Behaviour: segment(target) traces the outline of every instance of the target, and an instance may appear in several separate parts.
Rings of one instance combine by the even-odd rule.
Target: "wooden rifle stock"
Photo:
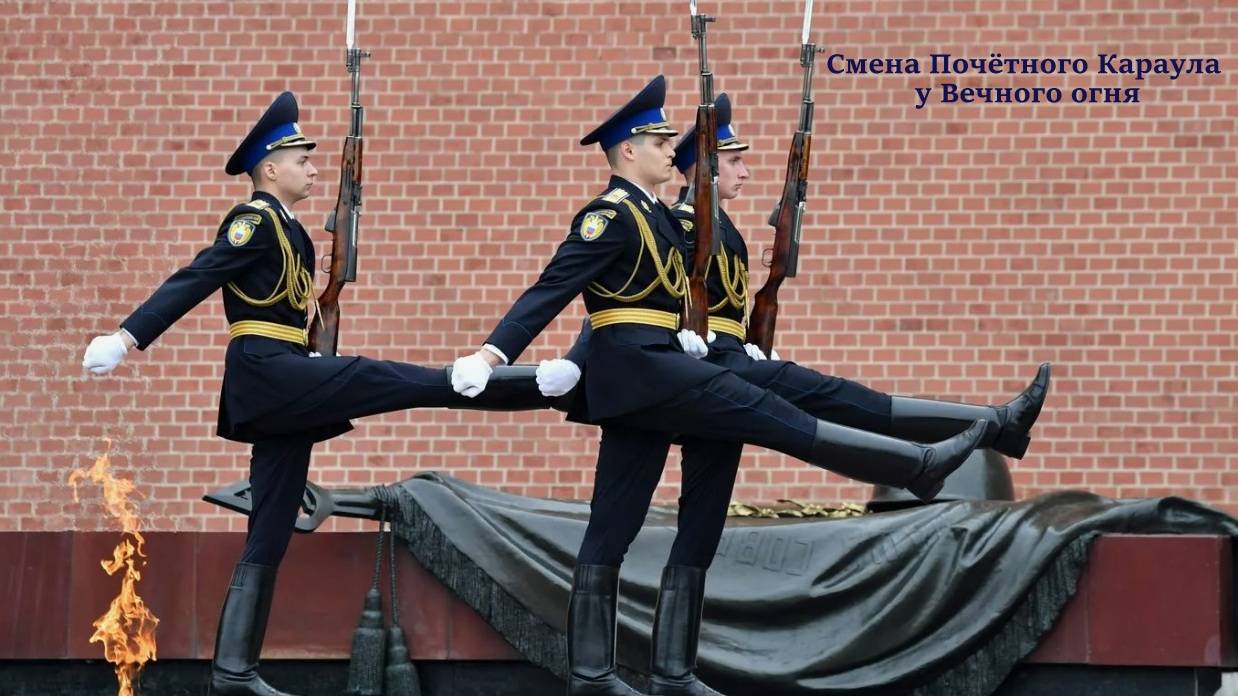
[[[348,33],[349,41],[346,53],[346,67],[351,76],[352,86],[350,107],[351,115],[349,131],[342,148],[339,186],[336,204],[324,226],[325,230],[333,234],[329,278],[326,288],[317,299],[315,316],[309,328],[309,348],[325,356],[337,355],[340,313],[339,297],[345,283],[356,281],[359,216],[361,204],[364,107],[360,104],[360,67],[363,58],[368,58],[370,54],[352,45],[353,7],[350,3]]]
[[[699,105],[696,122],[697,131],[696,135],[697,161],[693,185],[694,229],[695,240],[691,268],[688,277],[687,295],[683,315],[682,327],[689,329],[705,339],[708,333],[708,317],[709,299],[706,278],[711,256],[715,253],[715,217],[713,212],[716,208],[717,136],[717,112],[713,103]]]
[[[341,159],[341,174],[337,202],[325,226],[326,230],[333,233],[328,283],[317,301],[316,317],[310,327],[309,338],[311,349],[323,355],[337,355],[340,313],[339,298],[344,285],[356,279],[356,232],[353,211],[354,200],[360,198],[357,193],[361,184],[362,139],[349,136],[345,141]]]
[[[691,188],[694,210],[694,244],[681,317],[681,328],[689,329],[707,341],[709,300],[706,275],[710,265],[710,257],[720,252],[716,226],[719,218],[717,192],[718,168],[717,143],[717,114],[713,93],[713,75],[709,68],[707,45],[707,25],[717,19],[697,12],[696,0],[690,1],[692,35],[697,44],[701,100],[698,107],[695,126],[696,167]]]
[[[783,189],[769,222],[776,230],[770,265],[770,271],[765,284],[756,294],[747,332],[748,341],[758,346],[767,356],[771,356],[778,310],[778,291],[784,279],[797,275],[801,228],[805,205],[810,157],[814,103],[812,97],[812,81],[816,53],[820,50],[809,39],[812,14],[812,0],[806,0],[804,25],[800,61],[803,70],[801,104],[798,126],[790,147]]]
[[[775,234],[769,274],[765,283],[756,294],[747,332],[749,342],[755,344],[769,357],[772,348],[778,311],[778,292],[785,278],[794,277],[797,271],[800,226],[806,190],[812,133],[800,131],[794,135],[788,157],[787,170],[783,190],[771,219]]]

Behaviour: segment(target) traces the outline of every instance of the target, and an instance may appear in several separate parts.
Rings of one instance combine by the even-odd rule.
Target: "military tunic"
[[[515,303],[486,340],[513,360],[573,298],[582,293],[590,316],[588,338],[577,343],[570,357],[585,365],[583,403],[573,407],[573,418],[602,426],[590,521],[577,561],[582,564],[618,566],[642,522],[660,477],[670,444],[677,435],[724,442],[727,452],[748,441],[802,458],[810,457],[817,420],[771,392],[756,388],[722,366],[685,355],[676,338],[690,248],[679,223],[664,205],[650,200],[638,187],[620,177],[611,177],[607,190],[576,214],[569,233],[537,281]],[[706,566],[717,543],[735,474],[733,464],[686,470],[680,529],[671,562]]]
[[[192,308],[220,289],[232,339],[226,349],[217,428],[220,437],[254,444],[250,464],[251,501],[250,532],[242,561],[277,566],[287,546],[303,493],[313,444],[351,430],[351,418],[416,407],[524,409],[549,407],[532,384],[496,389],[484,398],[469,399],[453,391],[446,369],[354,356],[310,356],[306,328],[309,307],[313,300],[314,246],[302,225],[270,194],[255,191],[251,201],[234,207],[223,219],[212,245],[201,251],[190,264],[174,273],[121,324],[144,350]]]
[[[227,346],[217,428],[220,437],[251,443],[263,436],[251,427],[256,419],[277,413],[317,392],[358,359],[354,357],[309,358],[305,338],[307,307],[304,298],[288,299],[288,284],[291,279],[294,294],[311,292],[315,258],[313,244],[298,221],[290,217],[275,196],[256,191],[251,201],[234,207],[222,220],[213,244],[200,252],[189,265],[177,271],[120,325],[136,339],[138,348],[144,350],[187,312],[221,288],[225,315],[230,326],[262,325],[269,329],[268,335],[247,334],[234,337]],[[327,439],[350,429],[345,420],[323,425],[312,434],[315,440]],[[276,338],[280,326],[286,331],[285,338]]]
[[[711,305],[710,322],[717,335],[705,360],[724,367],[752,384],[773,391],[805,411],[821,419],[880,434],[890,434],[890,396],[856,382],[820,373],[786,360],[754,360],[745,351],[747,316],[749,312],[748,252],[745,240],[727,213],[720,209],[720,226],[723,254],[718,266],[720,271],[707,274],[707,286]],[[687,200],[687,187],[680,190],[677,202],[670,209],[687,231],[693,226],[693,207]]]
[[[685,356],[675,336],[686,279],[684,261],[688,245],[669,210],[622,177],[612,176],[606,191],[583,207],[573,219],[567,238],[563,241],[535,284],[522,294],[486,340],[513,362],[528,345],[572,300],[583,293],[593,330],[587,357],[590,368],[584,375],[584,404],[572,410],[575,420],[594,422],[628,414],[665,399],[667,395],[704,383],[723,371],[714,365]],[[628,321],[606,322],[633,311],[638,320],[661,321],[661,325]]]

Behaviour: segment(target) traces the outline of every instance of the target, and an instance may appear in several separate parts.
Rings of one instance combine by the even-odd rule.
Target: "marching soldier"
[[[755,344],[745,342],[750,306],[747,247],[744,239],[724,209],[719,211],[723,253],[707,277],[710,302],[709,327],[719,337],[710,344],[709,360],[726,367],[755,385],[772,390],[815,416],[852,427],[904,439],[931,442],[954,435],[981,418],[988,424],[979,446],[1021,460],[1030,444],[1030,431],[1041,411],[1050,382],[1050,364],[1041,364],[1035,377],[1023,392],[1002,406],[976,405],[888,395],[851,380],[825,375],[771,355],[769,360]],[[732,124],[730,97],[723,92],[717,97],[720,200],[736,199],[749,175],[741,154],[750,147],[739,139]],[[696,163],[695,127],[676,144],[674,164],[688,182],[693,180]],[[682,187],[672,211],[689,234],[693,224],[693,209],[686,186]]]
[[[631,695],[637,693],[616,677],[614,661],[619,566],[646,513],[675,433],[712,441],[747,442],[771,448],[856,479],[906,488],[922,499],[931,499],[947,476],[965,460],[986,430],[982,420],[940,443],[921,445],[824,421],[704,358],[708,351],[705,338],[679,327],[679,314],[685,295],[688,242],[678,221],[653,192],[673,176],[672,130],[663,112],[665,81],[660,75],[580,142],[601,145],[612,171],[606,190],[578,211],[567,235],[535,284],[518,299],[477,352],[457,358],[451,377],[454,389],[470,398],[485,392],[493,367],[514,360],[567,304],[583,292],[593,334],[584,352],[589,368],[572,419],[600,424],[602,431],[589,524],[578,555],[568,612],[569,694]],[[700,478],[720,480],[685,491],[680,514],[708,517],[728,502],[733,469],[707,467]],[[692,676],[687,647],[683,640],[664,666],[674,673],[653,676],[655,693],[710,693]],[[681,524],[676,543],[692,549],[708,542],[693,525]],[[699,599],[678,604],[667,633],[689,625],[682,615],[699,611]],[[543,365],[543,384],[553,382]]]
[[[769,360],[756,345],[745,342],[750,299],[747,246],[741,234],[724,210],[719,210],[722,252],[707,274],[711,339],[705,360],[728,369],[750,383],[775,393],[818,418],[867,431],[930,443],[957,434],[979,418],[989,423],[979,445],[1021,459],[1027,447],[1030,430],[1042,408],[1049,381],[1049,367],[1046,363],[1026,390],[1004,406],[983,406],[886,395],[856,382],[818,373],[773,355]],[[656,611],[652,658],[653,680],[662,693],[709,695],[718,693],[700,683],[690,672],[695,661],[705,575],[717,547],[743,444],[738,442],[690,437],[681,439],[683,482],[679,527],[692,529],[695,544],[684,544],[684,533],[677,538],[664,573]],[[719,163],[719,200],[735,199],[749,177],[742,155],[750,146],[739,139],[732,123],[730,98],[723,92],[715,98]],[[562,394],[576,385],[590,333],[587,327],[566,361],[547,361],[537,375],[544,390]],[[673,163],[689,183],[694,180],[696,160],[695,126],[676,145]],[[685,185],[671,209],[689,238],[693,233],[693,208]],[[716,488],[702,495],[712,506],[693,505],[698,489]]]
[[[316,356],[307,344],[308,307],[314,302],[314,249],[308,233],[292,212],[293,205],[309,196],[319,174],[309,158],[316,144],[298,127],[298,105],[292,93],[285,92],[277,97],[228,160],[225,170],[228,175],[248,174],[254,187],[251,199],[232,208],[224,217],[212,244],[169,278],[111,334],[95,337],[86,350],[82,366],[99,376],[113,371],[133,347],[144,351],[177,320],[220,288],[231,338],[226,351],[217,432],[223,438],[253,444],[249,475],[252,506],[245,548],[232,578],[222,609],[211,672],[211,691],[217,695],[288,696],[265,683],[256,672],[272,600],[277,570],[294,528],[314,444],[351,430],[350,419],[395,410],[420,407],[485,408],[540,408],[548,405],[531,378],[523,383],[506,382],[500,393],[481,404],[454,393],[446,370],[360,357]]]

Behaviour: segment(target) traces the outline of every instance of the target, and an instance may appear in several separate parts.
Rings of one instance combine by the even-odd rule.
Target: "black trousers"
[[[311,432],[332,424],[370,415],[416,407],[469,407],[470,400],[455,393],[444,370],[397,362],[360,358],[331,382],[302,401],[252,423],[251,428],[265,436],[253,444],[250,463],[250,476],[252,511],[249,519],[246,545],[240,561],[278,567],[293,533],[307,478],[314,438]]]
[[[683,436],[685,458],[679,517],[679,529],[669,563],[707,568],[719,542],[743,444],[752,443],[803,459],[810,457],[818,419],[769,390],[760,388],[729,371],[654,406],[604,422],[602,430],[589,523],[578,556],[578,564],[618,566],[641,527],[664,466],[670,443],[678,436]]]
[[[878,434],[889,434],[891,425],[891,396],[851,380],[821,373],[789,361],[773,360],[755,361],[745,353],[739,340],[733,336],[723,335],[710,344],[710,352],[706,359],[727,368],[746,381],[758,387],[772,391],[799,408],[820,419]]]
[[[810,450],[818,418],[872,432],[888,434],[890,427],[890,397],[856,382],[822,374],[786,361],[753,361],[736,342],[733,350],[711,345],[711,359],[733,371],[652,408],[603,424],[589,525],[578,556],[578,563],[618,566],[643,523],[675,433],[682,433],[682,479],[677,534],[667,564],[709,568],[719,543],[744,443],[756,444],[804,459]]]

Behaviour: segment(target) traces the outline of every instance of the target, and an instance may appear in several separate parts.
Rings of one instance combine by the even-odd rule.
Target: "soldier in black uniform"
[[[506,409],[547,407],[533,380],[505,382],[501,392],[483,404],[458,395],[451,387],[447,370],[359,357],[315,356],[307,346],[307,309],[314,300],[314,249],[309,236],[290,208],[309,195],[318,175],[309,157],[315,145],[299,128],[295,96],[286,91],[275,100],[230,158],[225,169],[228,175],[250,174],[254,189],[252,199],[234,207],[223,219],[213,244],[200,252],[189,265],[176,272],[122,323],[118,332],[95,338],[86,350],[83,366],[96,374],[106,374],[118,366],[130,348],[146,349],[180,317],[221,288],[231,340],[227,346],[217,432],[223,438],[252,444],[250,476],[252,506],[245,548],[229,586],[216,637],[211,683],[213,694],[276,696],[283,694],[262,681],[256,671],[272,599],[277,569],[292,533],[306,481],[312,445],[351,430],[351,418],[416,407]]]
[[[577,560],[568,612],[569,694],[636,694],[615,676],[614,643],[619,564],[642,523],[674,434],[762,445],[857,479],[906,488],[922,498],[931,499],[947,475],[961,464],[982,436],[986,425],[980,420],[956,436],[932,445],[920,445],[819,420],[770,391],[754,386],[723,367],[700,359],[708,353],[704,338],[678,326],[686,288],[685,259],[692,255],[679,223],[653,193],[673,176],[671,135],[663,110],[666,83],[660,76],[580,142],[600,144],[613,172],[606,190],[578,212],[567,235],[535,284],[520,297],[477,352],[456,359],[452,376],[453,388],[469,397],[483,392],[494,366],[514,360],[570,301],[583,292],[593,333],[586,350],[585,387],[569,417],[601,425],[602,431],[590,520]],[[699,488],[715,495],[727,491],[722,499],[683,501],[704,511],[727,506],[728,484]],[[699,693],[695,679],[686,685],[663,679],[656,693]],[[680,524],[680,536],[694,534],[692,527]],[[733,478],[732,470],[717,475]]]
[[[709,327],[718,337],[710,343],[707,360],[726,367],[753,384],[771,390],[819,418],[869,431],[922,442],[936,441],[958,433],[980,418],[989,424],[979,446],[1022,459],[1030,443],[1030,431],[1042,409],[1050,381],[1050,364],[1041,364],[1035,377],[1020,395],[1001,406],[977,405],[889,395],[850,380],[823,374],[771,355],[766,357],[756,345],[745,342],[750,301],[748,282],[748,255],[745,240],[724,209],[719,210],[723,252],[718,259],[717,272],[711,268],[707,276],[710,304]],[[749,146],[738,139],[732,123],[730,98],[723,92],[717,97],[720,200],[736,198],[749,175],[741,155]],[[696,159],[695,127],[676,144],[674,164],[689,182],[694,179]],[[687,233],[691,232],[695,214],[685,185],[671,209]]]
[[[991,424],[980,444],[1011,456],[1022,456],[1029,431],[1042,407],[1050,375],[1046,364],[1026,391],[1002,407],[982,406],[890,396],[850,380],[824,375],[774,357],[769,361],[756,345],[745,342],[749,306],[748,257],[745,241],[725,211],[720,209],[721,254],[707,273],[711,338],[706,360],[779,395],[814,416],[867,431],[931,442],[959,433],[979,417]],[[695,661],[705,575],[715,553],[725,521],[725,511],[742,453],[743,442],[685,437],[678,441],[682,448],[682,489],[678,535],[664,571],[655,616],[651,664],[656,692],[708,696],[718,693],[695,679],[691,672]],[[716,97],[720,200],[736,198],[749,175],[741,154],[750,146],[739,139],[732,123],[730,98],[723,92]],[[566,360],[545,361],[537,374],[544,391],[563,394],[574,387],[585,365],[590,329],[587,325]],[[696,156],[695,126],[676,144],[674,164],[689,182],[694,179]],[[693,235],[693,211],[685,185],[671,209],[689,238]],[[662,469],[663,461],[645,463]]]

